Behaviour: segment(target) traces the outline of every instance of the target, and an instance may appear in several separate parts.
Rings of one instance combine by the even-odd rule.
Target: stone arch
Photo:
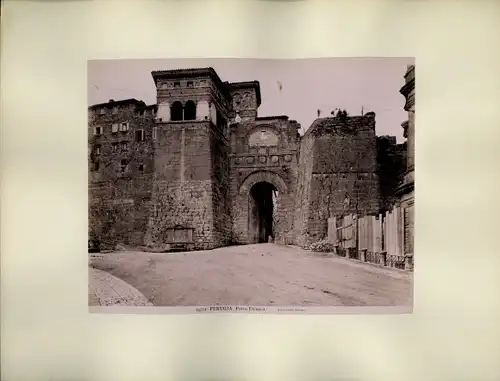
[[[276,172],[259,170],[250,174],[244,179],[239,188],[239,194],[244,195],[248,195],[252,187],[256,184],[260,182],[266,182],[271,184],[277,189],[279,193],[284,194],[288,194],[288,187],[286,183],[282,177],[278,174]]]
[[[174,121],[182,121],[183,119],[183,106],[181,102],[180,101],[176,101],[172,103],[171,110],[171,120]]]
[[[249,136],[257,131],[263,130],[263,129],[271,131],[277,135],[281,134],[280,133],[279,129],[275,126],[271,124],[260,124],[262,125],[257,125],[249,129],[249,130],[246,136],[248,137]]]
[[[197,107],[195,102],[191,100],[189,100],[185,103],[184,108],[184,120],[196,120],[196,109]]]
[[[249,147],[268,146],[279,146],[281,139],[280,132],[275,126],[268,124],[264,124],[266,125],[261,125],[251,128],[245,136],[244,140],[244,144]],[[263,131],[265,135],[264,139],[260,136]]]

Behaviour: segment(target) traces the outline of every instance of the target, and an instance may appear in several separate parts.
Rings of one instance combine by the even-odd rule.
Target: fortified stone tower
[[[230,236],[231,220],[228,196],[228,157],[229,143],[228,120],[230,115],[231,95],[214,70],[210,68],[204,69],[188,69],[151,72],[157,89],[158,109],[154,131],[155,147],[155,173],[153,191],[153,214],[150,220],[149,244],[162,250],[183,249],[208,249],[226,244]]]
[[[375,113],[369,112],[362,116],[330,117],[315,120],[301,140],[300,163],[295,210],[295,227],[298,245],[306,246],[326,236],[328,218],[353,213],[359,215],[377,214],[380,209],[380,189],[378,173],[375,125]]]

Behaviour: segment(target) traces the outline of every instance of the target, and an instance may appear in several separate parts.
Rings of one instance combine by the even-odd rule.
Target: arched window
[[[196,120],[196,103],[190,100],[186,102],[184,108],[184,120]]]
[[[183,107],[181,102],[179,101],[177,101],[173,103],[171,107],[171,120],[174,121],[182,121],[183,119]]]

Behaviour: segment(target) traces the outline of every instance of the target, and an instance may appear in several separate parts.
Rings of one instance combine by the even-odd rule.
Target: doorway
[[[262,243],[269,242],[269,238],[274,239],[274,218],[276,211],[277,190],[275,186],[267,182],[258,182],[251,188],[249,198],[249,234],[250,242],[255,243]]]

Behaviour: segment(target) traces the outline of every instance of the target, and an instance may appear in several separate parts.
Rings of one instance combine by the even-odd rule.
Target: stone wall
[[[237,113],[243,121],[254,121],[257,117],[258,111],[257,111],[261,101],[260,98],[260,85],[256,80],[251,82],[237,82],[228,84],[231,94],[232,100],[230,116],[233,120]]]
[[[193,249],[204,249],[216,246],[214,230],[212,165],[211,144],[211,122],[158,123],[158,137],[155,149],[155,174],[153,204],[154,211],[150,225],[149,245],[157,249],[165,248],[172,243],[167,236],[167,230],[177,227],[193,229]]]
[[[380,204],[380,190],[378,174],[375,126],[375,116],[372,112],[364,116],[324,118],[315,121],[303,138],[303,147],[301,151],[301,164],[298,187],[299,199],[302,204],[297,212],[296,223],[300,226],[298,234],[298,243],[302,246],[306,246],[327,236],[328,218],[349,213],[365,214],[375,214],[379,212]]]
[[[232,225],[230,197],[230,184],[229,179],[230,175],[229,164],[229,156],[230,150],[228,138],[223,135],[223,131],[212,124],[210,131],[211,178],[212,184],[212,197],[214,233],[213,239],[215,246],[224,246],[232,243]]]
[[[298,152],[297,145],[297,128],[295,124],[289,122],[287,117],[270,117],[266,118],[257,118],[232,125],[230,139],[231,145],[230,168],[230,196],[232,208],[233,224],[233,242],[238,243],[252,243],[255,239],[254,235],[248,233],[252,229],[250,215],[252,209],[250,193],[251,187],[259,182],[267,182],[274,186],[278,192],[278,203],[275,211],[274,230],[274,238],[276,242],[291,242],[294,236],[293,232],[295,187],[297,179]],[[258,137],[262,133],[262,138]]]
[[[295,225],[295,238],[294,243],[301,246],[306,246],[310,240],[308,236],[308,225],[311,195],[312,177],[313,173],[315,138],[311,133],[306,133],[301,140],[299,162],[296,188],[294,225]]]
[[[377,161],[379,168],[379,173],[381,200],[381,211],[387,211],[397,204],[399,200],[396,194],[396,190],[403,179],[403,176],[406,170],[406,142],[401,144],[396,144],[396,138],[391,136],[381,136],[377,138]]]
[[[155,185],[155,196],[153,201],[154,205],[150,224],[149,239],[148,246],[154,249],[161,250],[169,250],[172,245],[178,243],[187,244],[192,249],[206,249],[214,247],[213,240],[213,216],[211,208],[212,194],[211,181],[190,181],[182,183],[178,181],[172,182],[160,182]],[[173,228],[193,229],[193,236],[191,242],[175,242],[170,239],[168,235],[168,230]]]
[[[148,216],[150,208],[152,179],[154,170],[154,148],[152,138],[154,110],[146,107],[142,102],[132,100],[128,102],[111,102],[105,113],[101,114],[99,109],[93,109],[89,116],[88,132],[89,158],[89,239],[99,239],[102,248],[114,248],[117,243],[138,246],[143,245],[148,223]],[[112,128],[121,123],[128,123],[128,129],[123,132]],[[143,141],[137,141],[136,133],[143,130]],[[101,135],[95,135],[96,127],[101,129]]]
[[[98,237],[104,242],[163,248],[169,244],[167,230],[174,228],[193,229],[191,248],[202,249],[237,243],[250,243],[252,238],[249,233],[250,188],[258,182],[268,182],[277,189],[278,195],[273,228],[276,242],[297,244],[303,247],[326,236],[328,217],[349,213],[374,214],[393,202],[394,168],[399,168],[405,151],[405,146],[396,144],[389,138],[375,138],[375,116],[370,113],[362,117],[318,119],[300,140],[297,135],[297,124],[284,117],[258,118],[254,120],[232,125],[230,136],[226,138],[224,126],[218,126],[210,121],[183,121],[154,124],[153,115],[139,116],[136,104],[117,113],[94,116],[89,124],[89,213],[90,235]],[[123,121],[129,122],[128,132],[111,132],[111,125]],[[144,142],[135,142],[135,132],[144,129]],[[113,143],[120,143],[128,141],[128,148],[113,150]],[[92,135],[95,126],[105,126],[101,136]],[[92,170],[95,161],[99,161],[99,170]],[[122,159],[128,162],[123,172]],[[95,151],[95,146],[100,146],[99,155]]]

